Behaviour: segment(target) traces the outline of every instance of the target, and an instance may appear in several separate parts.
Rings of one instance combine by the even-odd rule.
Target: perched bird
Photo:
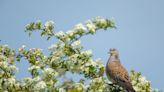
[[[131,79],[127,71],[122,65],[120,61],[118,52],[115,48],[111,48],[113,49],[110,49],[110,58],[108,60],[106,67],[106,74],[109,80],[114,84],[118,85],[128,92],[136,92],[133,88],[131,83]]]

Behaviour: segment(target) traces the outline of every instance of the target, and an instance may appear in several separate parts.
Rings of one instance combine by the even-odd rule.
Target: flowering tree
[[[108,81],[104,76],[104,72],[105,68],[100,59],[93,60],[92,56],[92,52],[89,50],[84,50],[82,45],[80,43],[80,38],[87,35],[94,35],[97,31],[101,29],[106,30],[109,28],[115,28],[115,24],[112,20],[106,19],[100,17],[96,17],[96,18],[89,20],[83,24],[81,23],[76,25],[70,30],[66,32],[60,31],[58,32],[54,32],[54,21],[47,21],[44,25],[39,21],[33,22],[26,25],[26,31],[30,36],[33,31],[40,31],[42,36],[46,36],[47,40],[53,37],[55,37],[58,41],[49,47],[50,54],[45,56],[41,49],[35,48],[27,50],[24,46],[20,47],[18,52],[10,48],[6,45],[0,45],[0,92],[116,92],[124,92],[122,88],[118,86],[108,82]],[[150,87],[150,82],[144,77],[140,75],[142,74],[133,70],[131,72],[132,82],[134,89],[138,92],[148,92],[157,91]],[[16,66],[16,62],[23,62],[22,57],[29,62],[30,66],[28,69],[31,74],[31,77],[26,77],[21,80],[16,79],[15,74],[18,70]],[[84,76],[84,78],[77,81],[72,80],[68,81],[58,81],[59,77],[63,76],[67,72],[76,73]],[[86,80],[90,80],[90,83],[84,84]]]

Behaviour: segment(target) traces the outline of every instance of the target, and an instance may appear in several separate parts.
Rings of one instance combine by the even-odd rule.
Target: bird
[[[117,85],[123,88],[125,91],[130,92],[136,92],[133,87],[131,81],[131,79],[128,73],[128,72],[121,63],[119,58],[119,54],[117,49],[113,48],[111,48],[109,54],[110,52],[110,56],[106,65],[106,73],[107,77],[112,83]]]

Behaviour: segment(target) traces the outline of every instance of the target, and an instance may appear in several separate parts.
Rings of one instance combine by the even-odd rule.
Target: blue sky
[[[107,53],[109,49],[114,47],[118,49],[120,53],[120,58],[123,65],[129,70],[134,69],[137,71],[141,71],[143,75],[147,77],[151,81],[151,85],[155,88],[158,88],[164,90],[164,82],[162,81],[164,77],[164,17],[164,1],[162,0],[25,0],[0,0],[0,12],[1,10],[0,19],[0,40],[2,40],[0,44],[8,44],[10,47],[15,49],[22,46],[23,44],[30,48],[42,48],[47,54],[47,47],[54,43],[55,40],[46,41],[46,38],[41,38],[37,32],[33,34],[30,39],[24,31],[24,26],[28,23],[33,21],[40,20],[44,22],[48,20],[55,20],[55,30],[58,31],[63,30],[65,31],[70,29],[76,24],[97,16],[102,16],[108,18],[112,17],[116,20],[117,29],[115,30],[98,32],[95,36],[89,36],[82,38],[82,43],[86,49],[92,49],[94,58],[102,58],[104,64],[105,64],[109,56]],[[24,77],[29,74],[25,73],[27,66],[27,62],[22,63],[24,64],[19,64],[20,70],[20,74],[16,75],[19,77]]]

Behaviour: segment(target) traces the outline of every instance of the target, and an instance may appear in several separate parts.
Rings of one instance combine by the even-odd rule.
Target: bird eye
[[[111,52],[113,52],[117,50],[115,48],[111,48],[110,51]]]
[[[110,51],[113,51],[113,48],[111,48]]]

